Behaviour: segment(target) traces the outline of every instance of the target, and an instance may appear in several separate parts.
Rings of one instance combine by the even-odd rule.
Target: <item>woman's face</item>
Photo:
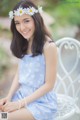
[[[20,16],[14,16],[14,20],[17,31],[26,39],[28,40],[28,41],[33,39],[35,28],[34,20],[33,19],[30,15],[26,14],[24,14]]]

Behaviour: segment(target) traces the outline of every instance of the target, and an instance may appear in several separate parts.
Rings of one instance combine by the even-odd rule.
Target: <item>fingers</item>
[[[1,99],[0,102],[0,106],[4,105],[6,102],[6,100],[5,99]]]
[[[18,109],[18,103],[16,102],[7,102],[6,104],[2,106],[2,110],[5,112],[10,112],[14,111]]]
[[[0,100],[0,110],[4,111],[2,112],[7,112],[9,109],[9,103],[8,105],[9,100],[8,102],[6,98],[4,98]]]
[[[11,112],[12,111],[12,107],[10,106],[12,106],[10,102],[7,102],[6,104],[2,106],[2,110],[5,112]]]
[[[7,103],[3,105],[2,108],[3,111],[7,111],[9,105],[7,104],[9,103]]]
[[[0,106],[4,105],[3,104],[3,100],[0,100]]]

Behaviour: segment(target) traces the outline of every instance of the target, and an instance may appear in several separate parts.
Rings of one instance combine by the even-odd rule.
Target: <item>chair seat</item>
[[[72,97],[65,95],[61,94],[57,94],[58,104],[58,109],[57,116],[56,120],[63,120],[69,117],[75,113],[77,112],[78,114],[80,112],[79,109],[75,103]]]

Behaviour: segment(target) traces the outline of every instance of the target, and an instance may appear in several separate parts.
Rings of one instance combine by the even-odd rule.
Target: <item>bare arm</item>
[[[26,104],[28,104],[32,102],[41,97],[47,93],[51,90],[53,89],[55,83],[57,70],[57,48],[54,43],[50,44],[49,44],[45,46],[44,51],[45,58],[46,62],[46,71],[45,80],[45,84],[38,89],[32,94],[25,98],[26,100]],[[22,100],[23,105],[24,105],[24,101]]]
[[[14,78],[12,83],[11,87],[7,96],[9,100],[10,100],[15,92],[19,86],[18,79],[18,67]]]

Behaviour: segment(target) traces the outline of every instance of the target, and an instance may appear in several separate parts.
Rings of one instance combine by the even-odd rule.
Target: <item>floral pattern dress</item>
[[[26,55],[20,60],[19,65],[19,82],[20,86],[19,88],[12,98],[12,101],[16,101],[24,98],[25,97],[29,96],[30,95],[43,85],[45,82],[45,75],[46,69],[45,58],[43,54],[40,54],[34,57],[33,58],[31,54],[27,54],[29,55]],[[57,109],[57,100],[56,95],[54,91],[55,90],[52,90],[46,94],[33,102],[25,106],[25,108],[29,110],[32,114],[34,116],[35,120],[54,120],[56,115]]]

